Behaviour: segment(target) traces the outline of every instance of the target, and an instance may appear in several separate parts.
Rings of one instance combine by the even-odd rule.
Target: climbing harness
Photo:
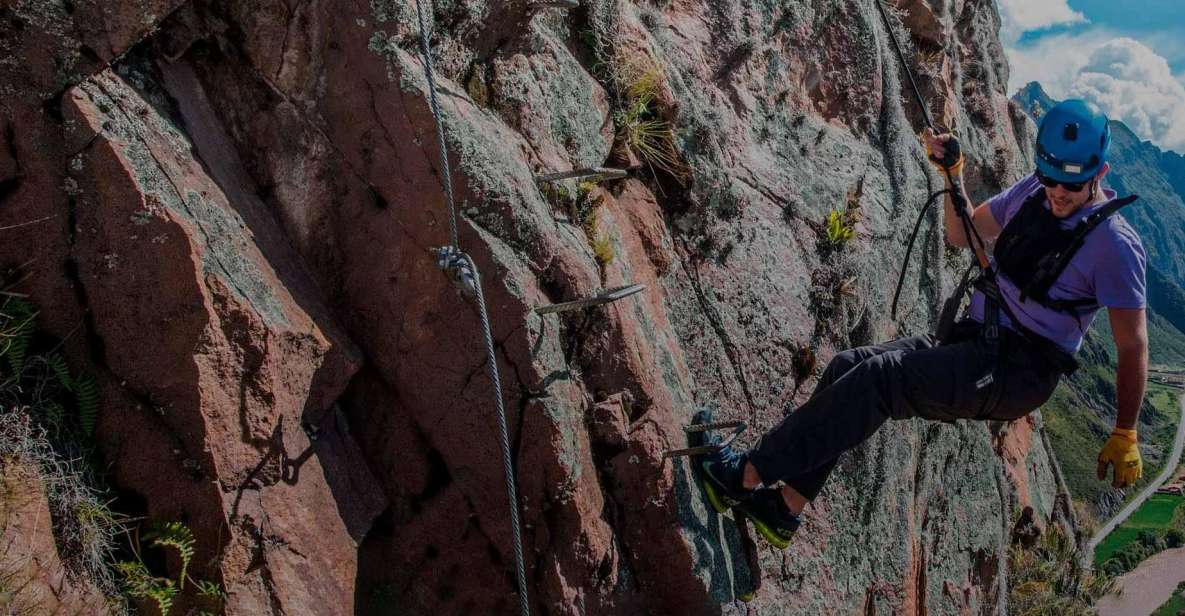
[[[538,315],[589,308],[614,302],[640,292],[646,288],[644,284],[633,284],[635,285],[622,286],[606,289],[589,298],[585,298],[561,303],[537,307],[535,311]]]
[[[1071,257],[1082,247],[1088,234],[1122,208],[1136,201],[1139,197],[1135,195],[1112,200],[1084,218],[1071,229],[1062,228],[1061,221],[1043,206],[1043,191],[1038,190],[1026,199],[1017,213],[1004,228],[996,242],[994,254],[996,265],[1020,290],[1020,301],[1031,299],[1048,308],[1075,316],[1083,309],[1097,305],[1096,298],[1056,299],[1049,297],[1049,291],[1070,262]]]
[[[999,363],[1006,352],[1007,341],[1000,333],[1000,314],[1002,310],[1009,317],[1013,327],[1027,339],[1031,335],[1014,316],[1000,293],[993,269],[987,256],[987,246],[974,224],[961,183],[957,180],[953,171],[964,160],[957,139],[950,139],[945,146],[943,159],[939,161],[950,187],[945,193],[950,196],[954,210],[959,218],[968,247],[972,249],[975,257],[962,278],[955,293],[944,302],[935,336],[943,343],[953,341],[957,316],[969,283],[971,271],[978,267],[978,275],[971,284],[984,294],[984,321],[978,332],[986,344],[987,352],[996,359],[991,363],[994,367],[976,382],[977,389],[992,388],[985,400],[985,409],[996,404],[1003,392],[1005,384],[999,381],[995,375]],[[937,130],[893,29],[886,10],[880,0],[873,0],[881,15],[902,69],[907,75],[911,89],[927,126],[933,131]],[[934,193],[926,204],[915,228],[914,235],[925,211],[942,193]],[[894,299],[894,309],[904,278],[903,270]],[[1046,340],[1037,336],[1033,342]],[[909,252],[904,263],[908,265]],[[911,237],[910,250],[913,244]]]
[[[415,0],[420,32],[420,41],[429,93],[429,101],[437,128],[443,174],[441,178],[448,202],[451,244],[436,250],[437,263],[462,290],[474,297],[478,308],[486,347],[488,372],[493,386],[494,398],[497,411],[500,441],[511,520],[512,538],[515,556],[520,609],[523,616],[530,616],[529,604],[514,467],[511,455],[506,416],[492,333],[478,269],[471,257],[460,250],[456,211],[442,117],[437,99],[427,24],[420,0]]]
[[[1065,231],[1058,228],[1054,239],[1042,235],[1053,230],[1043,222],[1039,228],[1016,231],[1025,221],[1014,221],[1013,232],[1003,231],[996,245],[997,267],[993,267],[987,258],[986,245],[973,223],[962,188],[955,179],[951,169],[963,159],[956,139],[948,141],[944,158],[940,161],[951,188],[932,195],[923,208],[913,231],[906,255],[906,266],[923,216],[932,203],[943,193],[949,194],[961,223],[968,246],[975,252],[975,259],[962,278],[954,294],[944,301],[935,337],[944,342],[952,340],[958,311],[969,285],[984,294],[984,322],[979,332],[988,344],[990,352],[998,357],[1004,354],[1004,341],[999,332],[1001,312],[1008,317],[1012,329],[1026,342],[1046,357],[1050,364],[1065,375],[1077,369],[1076,360],[1050,340],[1025,327],[1010,308],[1000,290],[997,278],[997,268],[1022,286],[1022,302],[1027,296],[1058,310],[1070,310],[1094,303],[1093,299],[1055,301],[1048,298],[1048,291],[1092,230],[1121,208],[1136,200],[1135,196],[1114,200],[1086,218],[1073,229]],[[874,0],[883,18],[901,66],[908,77],[911,88],[928,127],[936,130],[925,103],[893,30],[886,11],[880,0]],[[995,384],[994,397],[998,397],[1003,388],[994,378],[994,373],[988,373],[976,384],[981,388]],[[893,308],[894,319],[905,272],[903,268],[894,297]],[[1046,250],[1032,251],[1033,237]],[[975,267],[980,271],[973,281],[969,275]],[[1036,209],[1045,210],[1038,202]]]

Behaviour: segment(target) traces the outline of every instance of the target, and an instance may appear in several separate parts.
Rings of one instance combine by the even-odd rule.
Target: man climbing
[[[1116,427],[1098,457],[1098,478],[1104,481],[1108,466],[1114,466],[1114,487],[1130,486],[1143,473],[1135,429],[1146,383],[1145,254],[1137,233],[1115,212],[1135,198],[1118,199],[1101,185],[1110,168],[1107,157],[1111,137],[1107,119],[1094,105],[1071,99],[1052,108],[1041,121],[1036,144],[1036,172],[959,218],[949,192],[945,204],[945,239],[951,245],[983,252],[973,239],[976,231],[983,241],[995,241],[994,259],[976,284],[968,315],[941,340],[926,334],[840,352],[830,361],[810,399],[764,435],[754,449],[744,452],[728,447],[698,460],[701,482],[718,512],[734,506],[746,514],[762,536],[778,549],[788,546],[805,505],[817,497],[840,456],[875,433],[886,420],[918,417],[941,421],[964,419],[1011,421],[1026,415],[1049,399],[1060,378],[1077,367],[1074,357],[1099,307],[1107,307],[1118,355]],[[922,137],[936,166],[958,147],[951,135],[936,135],[928,128]],[[944,168],[961,191],[961,155]]]

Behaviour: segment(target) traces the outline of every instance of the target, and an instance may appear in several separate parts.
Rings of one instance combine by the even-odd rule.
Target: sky
[[[1096,102],[1111,119],[1124,121],[1137,135],[1163,148],[1185,154],[1185,0],[997,0],[1003,23],[1000,34],[1010,63],[1010,93],[1031,81],[1039,81],[1054,99],[1081,98]]]

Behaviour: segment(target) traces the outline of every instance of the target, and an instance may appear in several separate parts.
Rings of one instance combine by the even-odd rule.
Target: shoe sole
[[[700,470],[700,482],[705,492],[710,503],[718,514],[724,514],[731,508],[721,494],[717,490],[710,479],[708,479]]]
[[[745,516],[753,525],[757,531],[770,545],[779,550],[785,549],[790,545],[790,540],[782,538],[774,529],[752,516],[739,511],[739,507],[737,507],[739,514]],[[701,474],[701,484],[707,496],[709,502],[718,514],[725,514],[730,508],[710,479]]]
[[[786,549],[790,544],[790,540],[783,538],[773,529],[759,520],[747,514],[743,514],[750,521],[759,534],[774,548],[780,550]]]

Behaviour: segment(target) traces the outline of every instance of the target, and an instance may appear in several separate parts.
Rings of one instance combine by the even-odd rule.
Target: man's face
[[[1045,187],[1046,195],[1052,212],[1056,218],[1066,218],[1087,204],[1091,196],[1090,185],[1097,179],[1082,185],[1081,191],[1071,191],[1061,184],[1051,187]]]

